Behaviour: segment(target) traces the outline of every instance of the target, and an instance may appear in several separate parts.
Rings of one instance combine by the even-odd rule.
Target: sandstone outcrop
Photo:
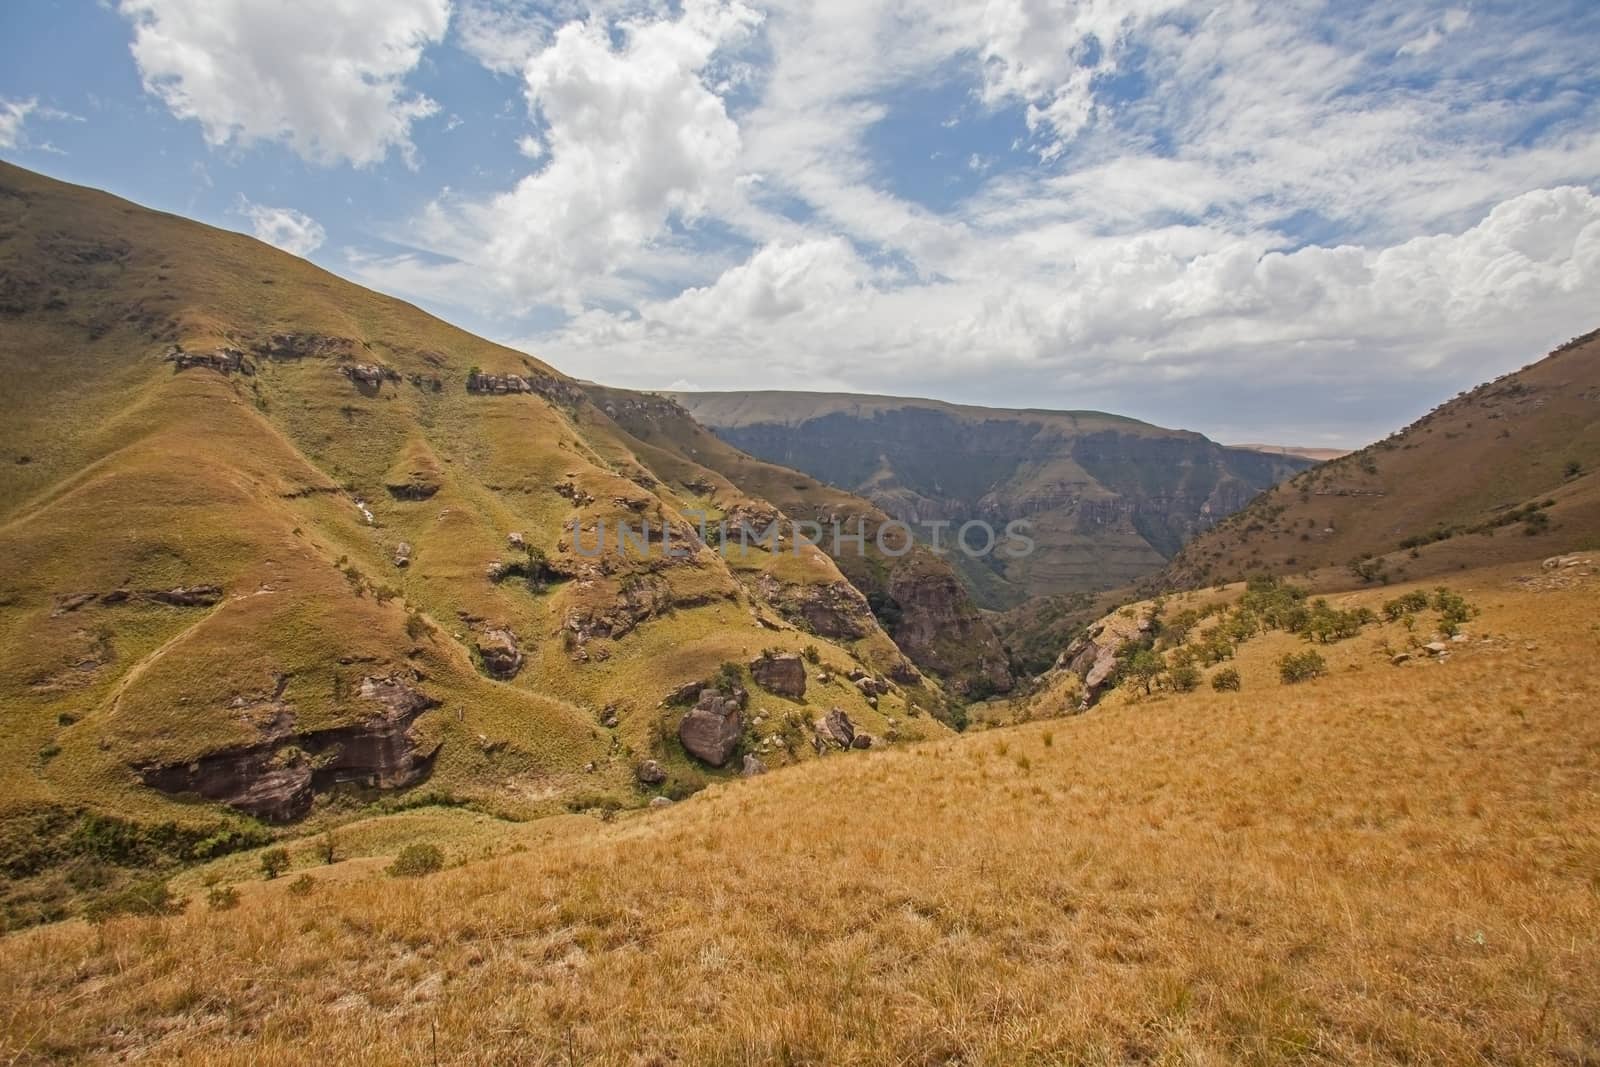
[[[255,372],[254,364],[239,350],[226,347],[206,352],[188,352],[175,345],[165,358],[166,362],[174,363],[175,373],[196,367],[214,370],[223,374],[239,373],[249,376]]]
[[[749,662],[752,677],[757,684],[776,694],[794,699],[803,699],[806,688],[806,675],[805,664],[799,655],[791,653],[765,654]]]
[[[209,753],[187,763],[137,768],[145,784],[170,794],[195,794],[269,821],[286,822],[305,816],[316,794],[344,782],[385,790],[403,788],[424,779],[431,770],[440,746],[422,749],[411,731],[417,719],[439,703],[402,678],[394,675],[364,678],[357,691],[361,700],[375,709],[369,717],[352,725],[311,732],[294,732],[292,710],[275,698],[276,713],[267,720],[261,742]]]
[[[856,735],[854,724],[843,709],[835,707],[813,724],[814,732],[819,739],[840,749],[848,749],[853,745]]]

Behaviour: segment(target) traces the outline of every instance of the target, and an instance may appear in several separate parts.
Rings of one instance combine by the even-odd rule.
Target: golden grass
[[[1377,632],[1329,648],[1330,677],[1285,688],[1270,670],[1275,635],[1244,646],[1242,692],[1111,702],[1091,714],[882,752],[843,754],[704,792],[683,803],[410,882],[387,879],[366,859],[350,878],[296,897],[282,878],[221,913],[196,900],[180,918],[41,928],[0,941],[0,1049],[19,1062],[134,1058],[201,1063],[389,1062],[942,1064],[1121,1063],[1589,1063],[1600,1055],[1600,688],[1594,578],[1548,589],[1538,569],[1478,572],[1456,584],[1484,609],[1448,662],[1392,667],[1376,658]]]

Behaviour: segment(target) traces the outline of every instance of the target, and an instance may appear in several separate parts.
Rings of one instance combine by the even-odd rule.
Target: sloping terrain
[[[904,398],[777,392],[672,394],[700,422],[746,453],[805,472],[870,500],[891,517],[916,525],[947,520],[946,544],[964,521],[981,519],[1000,529],[1015,520],[1027,520],[1036,548],[1026,556],[995,553],[973,560],[958,551],[949,553],[983,607],[1010,608],[1029,597],[1117,588],[1160,569],[1185,542],[1281,479],[1312,464],[1303,458],[1226,448],[1201,436],[1096,412],[991,409]]]
[[[1600,331],[1572,341],[1531,366],[1465,392],[1383,441],[1301,474],[1266,493],[1213,530],[1187,545],[1145,588],[1190,587],[1258,572],[1284,574],[1336,567],[1356,582],[1445,574],[1463,567],[1550,555],[1550,545],[1575,540],[1582,547],[1596,547],[1600,523]]]
[[[1449,656],[1390,661],[1413,631],[1387,620],[1325,647],[1326,675],[1291,686],[1279,681],[1278,658],[1312,645],[1276,630],[1238,646],[1238,692],[1115,691],[1090,714],[791,767],[749,782],[715,786],[666,811],[519,829],[496,849],[467,818],[407,823],[405,834],[435,832],[453,868],[415,881],[381,873],[398,840],[370,827],[352,857],[327,865],[310,844],[293,848],[287,874],[264,882],[248,856],[231,857],[178,889],[192,899],[182,915],[30,930],[0,941],[0,1052],[19,1062],[326,1062],[1112,1064],[1138,1063],[1581,1064],[1600,1058],[1600,685],[1593,670],[1597,567],[1534,565],[1462,573],[1450,581],[1475,611]],[[1236,588],[1169,599],[1164,617],[1241,598]],[[1358,592],[1335,606],[1381,613],[1385,600],[1431,586]],[[238,882],[238,906],[213,911],[204,884]],[[1427,608],[1415,620],[1418,638],[1440,620]]]
[[[879,742],[939,734],[948,700],[937,681],[903,668],[906,660],[828,555],[791,537],[733,559],[699,540],[686,513],[711,498],[722,511],[776,511],[714,472],[641,443],[558,372],[253,241],[4,166],[0,171],[0,473],[0,860],[8,877],[30,878],[88,853],[193,858],[259,838],[263,822],[340,821],[392,789],[522,817],[579,808],[633,806],[739,772],[742,752],[774,765],[814,756],[814,721],[836,706]],[[720,767],[686,752],[678,727],[700,686],[717,684],[738,713],[709,709]],[[783,662],[762,681],[750,672],[764,651]],[[622,549],[616,530],[624,524],[650,542]]]

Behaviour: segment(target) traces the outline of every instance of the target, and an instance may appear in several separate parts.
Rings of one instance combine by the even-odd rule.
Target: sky
[[[677,0],[671,4],[601,0],[7,0],[0,8],[0,159],[249,234],[583,377],[638,389],[805,389],[923,396],[993,406],[1108,410],[1229,440],[1354,447],[1387,434],[1460,390],[1525,364],[1600,319],[1600,3],[1097,0]]]

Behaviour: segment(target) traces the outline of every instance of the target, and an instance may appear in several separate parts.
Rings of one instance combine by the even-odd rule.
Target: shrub
[[[443,854],[437,846],[430,844],[412,844],[404,847],[387,869],[387,873],[395,877],[419,877],[441,870],[444,864]]]
[[[1222,669],[1214,674],[1211,680],[1212,688],[1218,692],[1238,692],[1241,688],[1241,679],[1238,670],[1230,667]]]
[[[1320,654],[1312,649],[1301,653],[1286,654],[1278,660],[1281,681],[1285,684],[1293,684],[1324,676],[1327,672],[1326,662]]]
[[[237,889],[230,885],[217,885],[211,887],[207,895],[208,906],[214,911],[230,910],[238,906],[240,898]]]
[[[299,877],[289,884],[287,891],[296,896],[304,896],[313,891],[316,885],[316,879],[306,873],[302,873]]]
[[[1461,595],[1442,586],[1437,588],[1429,606],[1441,614],[1441,622],[1448,632],[1453,633],[1455,628],[1469,620],[1477,612]]]
[[[721,665],[714,680],[715,687],[724,692],[730,692],[742,685],[743,679],[743,671],[739,664],[729,661]]]
[[[817,647],[813,644],[808,644],[803,651],[803,658],[810,664],[815,665],[820,662],[820,653]]]
[[[276,847],[264,851],[260,858],[260,867],[266,880],[274,879],[287,870],[290,864],[290,857],[286,848]]]
[[[175,898],[167,882],[160,879],[152,879],[137,882],[119,891],[101,896],[90,902],[85,911],[85,917],[92,923],[102,923],[118,915],[161,916],[176,914],[183,909],[183,901]]]
[[[1197,667],[1189,663],[1185,663],[1172,668],[1169,675],[1170,684],[1175,691],[1185,693],[1191,692],[1197,689],[1202,679],[1201,673]]]

